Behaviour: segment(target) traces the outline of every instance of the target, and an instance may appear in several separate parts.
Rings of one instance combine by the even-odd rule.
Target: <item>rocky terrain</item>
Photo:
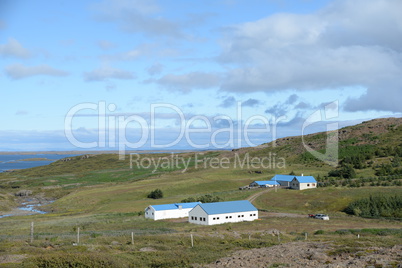
[[[196,266],[194,267],[230,267],[232,268],[245,267],[326,267],[330,268],[339,267],[357,268],[364,267],[402,267],[402,245],[398,245],[391,248],[383,248],[377,247],[363,248],[359,250],[348,250],[348,248],[341,248],[330,243],[318,242],[293,242],[266,248],[236,251],[232,256],[220,259],[208,265]]]

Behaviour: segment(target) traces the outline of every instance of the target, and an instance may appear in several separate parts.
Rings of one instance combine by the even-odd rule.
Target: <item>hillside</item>
[[[345,127],[336,131],[339,141],[339,167],[335,169],[312,156],[303,145],[302,137],[287,137],[253,148],[243,148],[230,151],[189,152],[172,155],[168,154],[144,154],[137,156],[150,161],[141,162],[142,166],[134,164],[130,169],[130,158],[127,154],[126,160],[119,160],[117,154],[108,154],[86,155],[62,159],[49,165],[7,173],[0,173],[0,193],[3,199],[3,210],[16,204],[12,200],[13,194],[21,190],[28,189],[49,199],[58,199],[71,193],[77,189],[81,192],[89,191],[89,187],[111,189],[115,187],[136,187],[143,184],[146,189],[150,190],[157,185],[177,195],[167,195],[173,201],[179,201],[196,193],[204,194],[215,193],[229,200],[237,198],[239,194],[225,197],[228,193],[256,179],[266,179],[275,174],[287,174],[291,172],[309,174],[314,176],[324,183],[329,181],[340,184],[345,182],[335,176],[333,181],[329,175],[341,172],[340,178],[348,179],[341,169],[347,167],[352,168],[356,178],[368,179],[373,184],[373,178],[380,176],[394,176],[391,182],[400,183],[401,166],[397,160],[402,156],[402,118],[373,119],[354,126]],[[309,147],[321,152],[325,152],[327,134],[323,132],[305,136],[304,141]],[[271,157],[278,159],[283,159],[283,163],[251,163],[256,160]],[[166,160],[168,165],[153,165],[152,160]],[[230,165],[222,165],[214,164],[213,160],[220,161],[226,160]],[[173,187],[177,184],[184,185],[182,193]],[[61,199],[55,205],[62,203]],[[359,185],[366,182],[362,180]],[[141,207],[146,203],[141,202]],[[352,183],[349,179],[348,184]],[[141,194],[145,197],[146,193]]]
[[[369,121],[365,121],[357,125],[345,127],[338,130],[329,132],[328,135],[333,135],[338,135],[340,162],[345,158],[345,154],[350,147],[362,147],[373,148],[374,150],[383,151],[380,156],[389,156],[396,150],[401,150],[402,146],[402,118],[384,118],[380,119],[374,119]],[[306,158],[312,161],[314,159],[309,157],[305,145],[319,152],[325,152],[327,136],[327,132],[321,132],[310,134],[303,137],[299,136],[280,138],[274,141],[252,148],[243,148],[235,151],[243,153],[251,153],[256,156],[270,152],[274,152],[283,157],[295,163],[306,163]]]
[[[356,259],[365,248],[380,247],[386,253],[401,241],[400,222],[396,219],[372,219],[349,216],[342,212],[352,201],[376,195],[397,196],[400,192],[399,158],[402,141],[402,119],[389,118],[373,120],[338,130],[339,140],[339,167],[335,168],[316,159],[307,152],[301,142],[303,137],[287,137],[261,146],[230,151],[188,152],[177,154],[143,154],[135,156],[137,163],[131,161],[128,155],[125,160],[119,160],[116,154],[86,155],[62,159],[50,165],[0,174],[0,214],[8,214],[10,210],[29,200],[37,202],[52,203],[41,207],[48,214],[0,218],[0,238],[3,242],[0,248],[0,264],[14,262],[14,267],[20,267],[21,262],[30,267],[40,267],[50,263],[61,263],[72,266],[78,263],[92,267],[106,263],[116,267],[197,267],[194,263],[205,264],[230,255],[239,250],[285,245],[294,248],[293,242],[303,243],[308,232],[310,242],[331,243],[330,252],[321,252],[341,259],[349,252],[356,252]],[[187,223],[185,219],[157,221],[145,219],[143,215],[144,208],[152,204],[173,203],[207,194],[224,201],[239,200],[252,198],[255,206],[260,210],[259,221],[213,226],[201,226]],[[315,176],[324,187],[302,191],[280,189],[276,191],[254,190],[242,191],[238,188],[256,180],[267,180],[275,174],[288,174],[292,172]],[[317,133],[304,137],[309,146],[321,150],[325,149],[326,133]],[[307,213],[328,213],[332,220],[324,222],[306,217]],[[273,156],[285,160],[280,164],[259,163],[257,159],[269,159]],[[163,191],[163,199],[151,199],[146,196],[155,189]],[[355,173],[354,178],[345,178],[346,173],[338,174],[346,168],[352,168]],[[76,241],[78,227],[81,232],[81,243],[78,247],[71,244]],[[35,235],[29,239],[30,225],[35,222]],[[191,247],[189,243],[189,235],[194,233],[195,247]],[[365,234],[357,243],[355,236],[361,233]],[[132,234],[136,238],[133,246],[131,238]]]

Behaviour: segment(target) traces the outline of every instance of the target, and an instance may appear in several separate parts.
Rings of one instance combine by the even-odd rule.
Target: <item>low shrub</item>
[[[54,253],[52,254],[45,254],[25,259],[22,264],[22,267],[30,268],[41,267],[74,267],[85,268],[108,267],[121,267],[126,266],[129,264],[117,258],[113,258],[107,255],[98,253],[79,253],[75,254],[67,253]]]

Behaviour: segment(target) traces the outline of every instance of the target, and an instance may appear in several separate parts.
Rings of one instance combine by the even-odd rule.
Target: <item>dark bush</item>
[[[148,198],[157,199],[163,198],[163,192],[159,189],[155,189],[155,190],[148,194],[147,198],[148,196]]]

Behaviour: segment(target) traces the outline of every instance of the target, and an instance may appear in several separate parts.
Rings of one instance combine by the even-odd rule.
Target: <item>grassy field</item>
[[[261,196],[255,201],[255,205],[260,209],[283,212],[321,213],[332,213],[341,212],[351,201],[372,195],[397,195],[401,194],[401,187],[363,187],[357,188],[335,187],[329,187],[327,188],[320,188],[301,191],[297,191],[282,189],[278,189],[277,192],[273,191]]]
[[[161,167],[140,168],[135,166],[130,170],[129,158],[119,161],[117,155],[98,155],[87,158],[76,157],[68,161],[58,161],[46,167],[41,167],[0,175],[0,208],[4,211],[17,204],[13,200],[14,193],[23,190],[32,190],[34,195],[57,200],[51,204],[43,207],[49,214],[0,218],[0,255],[16,260],[14,265],[11,260],[6,266],[20,267],[22,262],[25,267],[39,267],[45,263],[66,263],[70,260],[87,264],[96,268],[101,262],[110,266],[155,267],[190,267],[194,263],[208,263],[239,249],[256,248],[305,239],[305,233],[309,234],[309,241],[334,241],[340,244],[352,244],[357,231],[364,233],[358,246],[391,246],[402,242],[400,222],[383,219],[365,219],[346,215],[340,211],[350,202],[358,198],[376,194],[400,194],[400,187],[362,187],[358,188],[330,187],[302,191],[286,190],[270,191],[258,197],[253,204],[266,212],[261,212],[259,221],[213,226],[202,226],[190,224],[184,220],[151,221],[140,215],[148,205],[179,202],[185,198],[209,194],[218,196],[225,201],[246,199],[261,190],[241,191],[237,189],[255,180],[268,180],[275,174],[288,174],[292,171],[298,174],[322,176],[330,170],[330,166],[316,167],[292,163],[282,168],[263,169],[249,168],[219,168],[202,164],[213,156],[229,157],[233,152],[207,152],[197,159],[190,152],[180,155],[190,163],[184,173],[184,165],[168,169]],[[308,219],[306,213],[316,213],[321,212],[330,214],[330,221]],[[148,193],[157,188],[163,190],[164,198],[156,200],[147,198]],[[273,212],[294,213],[286,218],[268,213]],[[32,243],[30,235],[31,222],[34,222],[34,235]],[[194,235],[194,248],[191,247],[190,234]],[[154,155],[143,155],[143,157],[165,157],[165,155]],[[80,242],[77,246],[77,232],[80,227]],[[134,245],[131,244],[131,233],[134,233]],[[271,234],[281,232],[279,237]]]
[[[234,224],[226,224],[215,226],[201,226],[173,220],[161,221],[148,220],[133,213],[93,213],[65,216],[49,214],[15,218],[17,217],[3,218],[0,223],[1,233],[0,255],[19,256],[27,254],[30,258],[24,260],[28,268],[45,260],[64,262],[67,255],[72,260],[88,263],[92,262],[97,266],[101,262],[108,262],[111,266],[142,267],[190,267],[192,263],[207,263],[227,255],[236,250],[263,247],[294,241],[305,241],[305,233],[308,233],[308,241],[331,241],[341,245],[348,244],[349,247],[376,246],[383,246],[390,247],[401,242],[402,234],[399,222],[383,220],[364,219],[342,215],[332,216],[330,221],[324,221],[306,218],[280,217],[274,217],[261,214],[261,220]],[[34,240],[30,242],[30,222],[34,222]],[[80,244],[73,246],[77,241],[77,227],[80,227]],[[357,246],[355,242],[357,231],[362,236]],[[194,238],[194,247],[191,247],[191,233]],[[131,233],[134,233],[134,244],[131,244]],[[278,238],[273,229],[281,232]],[[17,263],[14,267],[20,267]]]

